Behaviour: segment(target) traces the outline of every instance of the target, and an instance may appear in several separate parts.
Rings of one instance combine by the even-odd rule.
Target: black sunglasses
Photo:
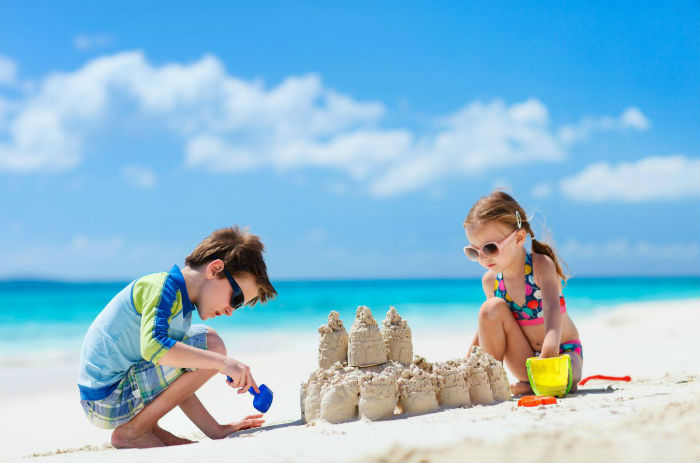
[[[244,296],[243,292],[240,287],[230,273],[224,268],[225,277],[226,276],[233,290],[233,293],[230,302],[231,307],[235,310],[239,308],[243,305],[244,301]]]

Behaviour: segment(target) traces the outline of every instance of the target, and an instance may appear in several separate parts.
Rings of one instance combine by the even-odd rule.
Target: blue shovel
[[[263,413],[267,412],[272,404],[273,398],[273,393],[265,384],[261,384],[258,388],[260,392],[258,393],[255,392],[252,387],[247,390],[254,396],[253,404],[254,408]],[[233,379],[227,376],[227,381],[232,383]]]

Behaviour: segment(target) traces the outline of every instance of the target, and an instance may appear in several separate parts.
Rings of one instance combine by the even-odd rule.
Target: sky
[[[518,2],[203,2],[197,5],[183,2],[26,2],[0,2],[0,278],[48,278],[64,280],[126,280],[181,264],[188,253],[214,229],[235,224],[248,227],[265,242],[267,263],[272,279],[475,278],[484,270],[464,257],[463,220],[474,201],[500,187],[513,195],[526,210],[539,239],[549,239],[573,276],[699,275],[700,267],[700,6],[695,2],[536,2],[528,6]]]

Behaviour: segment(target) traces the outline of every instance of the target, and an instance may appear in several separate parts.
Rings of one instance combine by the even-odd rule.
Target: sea
[[[397,279],[393,280],[355,280],[285,281],[273,282],[279,296],[267,304],[239,309],[230,317],[222,317],[205,322],[218,331],[232,335],[271,332],[316,332],[317,327],[325,322],[329,311],[336,310],[349,329],[358,305],[369,306],[380,323],[390,305],[394,306],[410,325],[428,326],[436,330],[474,329],[480,304],[484,301],[480,279]],[[32,357],[31,353],[61,352],[75,354],[79,352],[83,337],[91,322],[102,309],[128,282],[83,282],[21,281],[0,281],[0,365]],[[569,280],[564,290],[568,310],[573,319],[588,317],[622,303],[687,299],[700,300],[700,277],[618,277],[596,278],[576,277]],[[198,323],[198,316],[194,314],[192,323]]]

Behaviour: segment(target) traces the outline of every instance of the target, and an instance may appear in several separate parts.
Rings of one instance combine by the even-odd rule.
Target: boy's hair
[[[233,275],[244,271],[253,275],[258,285],[258,295],[247,304],[252,307],[258,302],[264,303],[275,297],[277,293],[269,280],[265,263],[263,259],[264,246],[258,236],[251,234],[247,227],[242,230],[237,226],[219,229],[213,232],[199,244],[185,260],[186,266],[197,267],[217,259],[223,260],[226,269]],[[224,272],[220,272],[217,278],[225,278]]]
[[[463,225],[465,228],[469,225],[488,222],[498,222],[513,230],[518,229],[518,215],[520,216],[521,226],[531,237],[533,252],[546,255],[551,258],[555,265],[557,273],[565,282],[569,278],[564,273],[554,250],[551,246],[542,242],[536,240],[534,233],[524,210],[514,198],[508,194],[502,191],[496,190],[490,194],[479,199],[472,207],[465,219]]]

